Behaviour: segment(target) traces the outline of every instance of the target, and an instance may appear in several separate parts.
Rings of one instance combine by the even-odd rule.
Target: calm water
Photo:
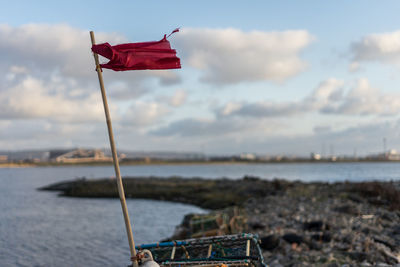
[[[114,176],[113,168],[109,166],[89,167],[81,166],[77,167],[52,167],[40,168],[0,169],[0,266],[126,266],[129,262],[129,252],[119,199],[79,199],[59,197],[54,193],[37,191],[36,188],[55,182],[84,176],[89,179]],[[234,179],[249,175],[258,176],[266,179],[281,178],[308,181],[322,180],[330,182],[344,180],[356,181],[365,180],[400,180],[400,163],[329,163],[311,164],[304,163],[300,164],[250,164],[228,165],[179,165],[157,166],[122,166],[121,174],[133,176],[142,175],[169,176],[176,175],[190,177],[226,177]],[[132,221],[135,240],[136,244],[152,242],[168,237],[187,212],[205,212],[193,206],[166,202],[142,200],[126,200]]]

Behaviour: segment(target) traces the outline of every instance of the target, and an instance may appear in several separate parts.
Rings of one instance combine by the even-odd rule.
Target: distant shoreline
[[[38,167],[37,165],[28,163],[0,163],[0,168],[23,168],[34,167]]]
[[[234,160],[208,161],[190,160],[155,160],[151,161],[121,161],[118,163],[122,166],[140,166],[163,165],[229,165],[252,164],[283,164],[310,163],[314,164],[329,163],[380,163],[384,162],[391,163],[400,163],[400,161],[386,160],[339,160],[335,161],[327,160],[282,160],[278,161],[274,160],[268,161]],[[87,166],[110,166],[114,164],[111,162],[89,162],[71,163],[49,162],[34,162],[36,163],[27,162],[17,163],[19,162],[5,163],[0,163],[0,168],[16,168],[39,167],[52,167]]]

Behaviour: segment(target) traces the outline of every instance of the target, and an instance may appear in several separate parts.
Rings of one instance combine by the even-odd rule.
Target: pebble
[[[299,196],[299,192],[271,195],[258,199],[253,199],[251,203],[245,203],[246,211],[250,220],[260,222],[266,227],[257,229],[251,230],[262,237],[261,246],[264,252],[265,262],[271,266],[392,266],[396,264],[400,267],[400,212],[391,210],[388,206],[371,204],[371,200],[352,194],[349,198],[341,196],[341,190],[332,193],[325,192],[332,189],[321,185],[314,185],[315,190],[308,192],[309,196]],[[397,261],[391,256],[384,253],[397,256]],[[261,211],[255,215],[254,210]]]
[[[272,235],[265,236],[260,238],[261,243],[260,246],[262,249],[267,250],[272,250],[276,248],[279,245],[280,241],[280,237],[274,234],[270,234]]]

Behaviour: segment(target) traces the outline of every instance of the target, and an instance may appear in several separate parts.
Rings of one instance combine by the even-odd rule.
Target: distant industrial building
[[[76,149],[56,156],[51,158],[50,160],[55,162],[64,163],[80,163],[101,162],[111,162],[112,158],[104,155],[104,152],[99,149]],[[53,157],[55,153],[54,152]]]
[[[0,163],[4,163],[8,162],[8,156],[6,155],[0,155]]]
[[[315,153],[311,153],[311,160],[321,160],[322,158],[320,154]]]
[[[243,160],[256,160],[257,158],[255,154],[249,153],[243,153],[240,155],[240,159]]]
[[[396,161],[400,161],[400,155],[395,149],[391,149],[386,152],[380,154],[376,154],[367,156],[368,159],[375,160],[379,160]]]
[[[400,159],[400,154],[394,149],[392,149],[387,152],[383,154],[384,159],[394,161],[399,161]]]

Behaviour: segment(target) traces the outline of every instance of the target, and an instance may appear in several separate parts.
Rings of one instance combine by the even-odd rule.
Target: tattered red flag
[[[174,69],[181,68],[180,60],[176,55],[176,50],[172,49],[167,38],[172,34],[179,31],[179,29],[175,29],[168,37],[165,34],[163,39],[159,41],[123,44],[112,46],[108,43],[92,45],[92,51],[110,60],[105,64],[100,64],[101,67],[111,69],[115,71],[137,70],[154,69]]]

